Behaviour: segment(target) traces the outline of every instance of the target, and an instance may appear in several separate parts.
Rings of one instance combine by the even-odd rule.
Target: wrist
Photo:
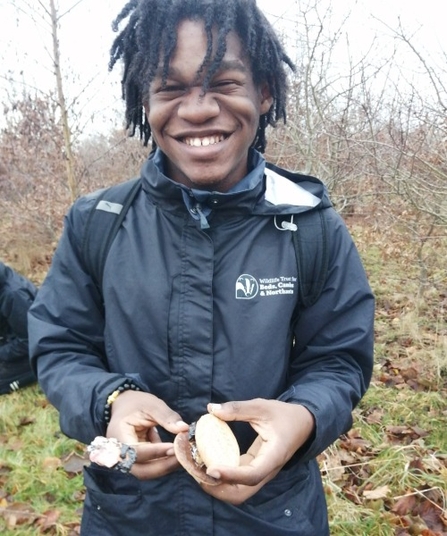
[[[107,426],[110,422],[112,411],[112,406],[119,396],[123,393],[130,390],[137,391],[141,391],[140,387],[133,382],[133,380],[127,379],[112,392],[108,395],[104,409],[104,420]]]

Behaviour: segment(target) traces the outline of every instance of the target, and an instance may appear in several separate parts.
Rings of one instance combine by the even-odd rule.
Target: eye
[[[171,97],[176,96],[183,93],[186,89],[184,85],[178,83],[172,82],[167,82],[164,86],[161,82],[153,86],[152,91],[153,94],[167,97]]]
[[[227,91],[235,89],[239,87],[240,83],[232,79],[226,79],[224,80],[218,80],[214,82],[211,84],[211,88],[215,90]]]

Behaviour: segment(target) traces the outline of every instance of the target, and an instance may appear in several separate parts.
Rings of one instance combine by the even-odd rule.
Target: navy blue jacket
[[[33,301],[36,294],[37,290],[33,283],[0,261],[0,361],[7,362],[16,362],[24,359],[28,360],[28,340],[27,317],[28,310]]]
[[[316,456],[352,426],[351,412],[367,388],[372,370],[374,301],[358,253],[341,218],[330,205],[323,184],[313,178],[264,167],[262,158],[239,192],[204,194],[200,207],[194,206],[189,190],[165,177],[152,158],[142,168],[143,185],[112,245],[105,265],[102,292],[98,291],[82,260],[82,239],[86,218],[98,194],[79,199],[66,217],[65,229],[48,275],[30,312],[30,339],[33,363],[44,391],[60,413],[61,429],[68,435],[86,443],[105,433],[104,408],[107,396],[129,376],[143,389],[161,398],[189,423],[205,412],[207,403],[260,397],[304,404],[315,416],[316,433],[277,476],[241,506],[232,506],[208,496],[183,469],[157,480],[145,481],[92,466],[85,471],[87,492],[82,534],[234,536],[324,536],[328,533],[325,501]],[[327,210],[329,221],[329,272],[321,297],[314,306],[301,311],[297,323],[292,321],[297,300],[297,266],[290,233],[279,230],[274,216],[292,214],[312,208]],[[239,422],[234,429],[243,452],[255,438],[250,425]]]

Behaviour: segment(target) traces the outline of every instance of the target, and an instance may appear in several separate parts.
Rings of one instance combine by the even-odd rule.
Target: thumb
[[[207,408],[208,412],[223,420],[228,421],[234,421],[243,420],[247,417],[244,414],[243,416],[242,407],[243,402],[235,401],[223,403],[222,404],[208,403]]]
[[[242,421],[249,422],[253,425],[256,422],[267,421],[272,412],[272,404],[276,404],[279,402],[259,398],[241,401],[231,401],[220,404],[209,403],[207,407],[208,411],[221,419],[227,421]]]

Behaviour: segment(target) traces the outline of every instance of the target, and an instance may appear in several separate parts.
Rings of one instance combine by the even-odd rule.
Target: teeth
[[[184,141],[187,145],[196,147],[213,145],[218,143],[224,140],[225,139],[224,135],[213,135],[215,136],[210,136],[202,138],[185,138]]]

